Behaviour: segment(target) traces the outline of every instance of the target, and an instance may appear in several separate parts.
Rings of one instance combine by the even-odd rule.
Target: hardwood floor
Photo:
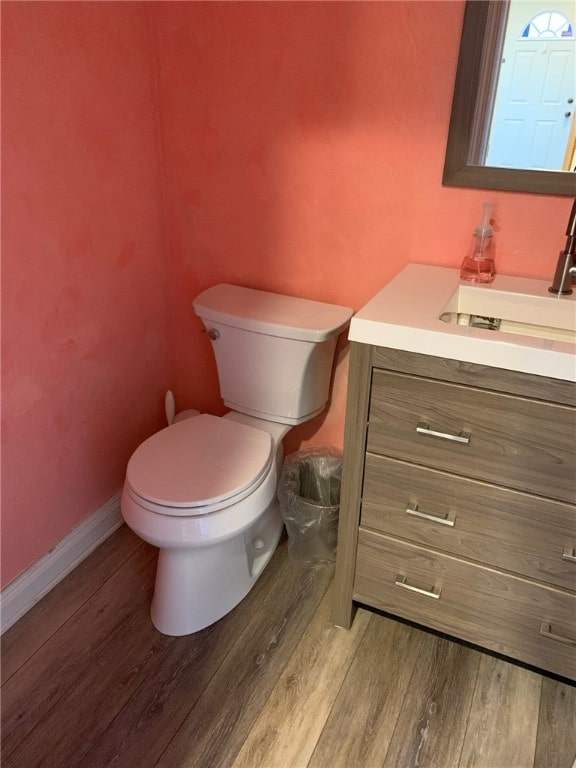
[[[572,768],[576,755],[576,687],[360,608],[349,632],[331,626],[332,567],[299,570],[289,563],[284,541],[252,592],[230,615],[200,633],[184,638],[165,637],[153,628],[148,615],[155,565],[155,552],[123,527],[4,635],[2,642],[2,767],[7,768],[101,768],[105,766],[183,768],[378,768]]]

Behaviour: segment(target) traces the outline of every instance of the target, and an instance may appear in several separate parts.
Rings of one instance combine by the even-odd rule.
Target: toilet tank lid
[[[320,342],[335,336],[345,329],[353,314],[353,310],[347,307],[226,284],[220,284],[203,291],[193,302],[194,310],[200,317],[258,333],[299,340]]]

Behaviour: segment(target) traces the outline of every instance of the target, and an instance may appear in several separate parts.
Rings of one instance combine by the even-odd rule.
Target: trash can
[[[298,565],[312,565],[333,563],[336,558],[338,519],[339,513],[342,464],[342,453],[335,448],[314,448],[291,454],[284,461],[278,488],[278,496],[282,517],[288,533],[288,548],[290,561]]]

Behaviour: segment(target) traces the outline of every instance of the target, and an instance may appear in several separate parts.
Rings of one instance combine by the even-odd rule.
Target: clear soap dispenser
[[[461,266],[460,275],[461,280],[476,283],[491,283],[494,279],[495,274],[494,257],[494,246],[493,229],[490,223],[491,213],[494,207],[493,203],[485,203],[482,223],[475,229],[473,243],[469,253],[464,258]]]

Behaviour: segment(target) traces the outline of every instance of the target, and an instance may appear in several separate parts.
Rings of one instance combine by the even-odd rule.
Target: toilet
[[[328,397],[336,341],[353,314],[349,308],[220,283],[202,292],[192,303],[214,350],[222,399],[230,411],[221,417],[191,411],[138,446],[128,463],[121,504],[124,520],[139,537],[160,549],[150,618],[161,633],[177,636],[190,634],[209,626],[233,609],[248,594],[273,554],[282,533],[283,524],[276,495],[279,472],[283,461],[282,440],[291,427],[313,418],[324,410]]]

